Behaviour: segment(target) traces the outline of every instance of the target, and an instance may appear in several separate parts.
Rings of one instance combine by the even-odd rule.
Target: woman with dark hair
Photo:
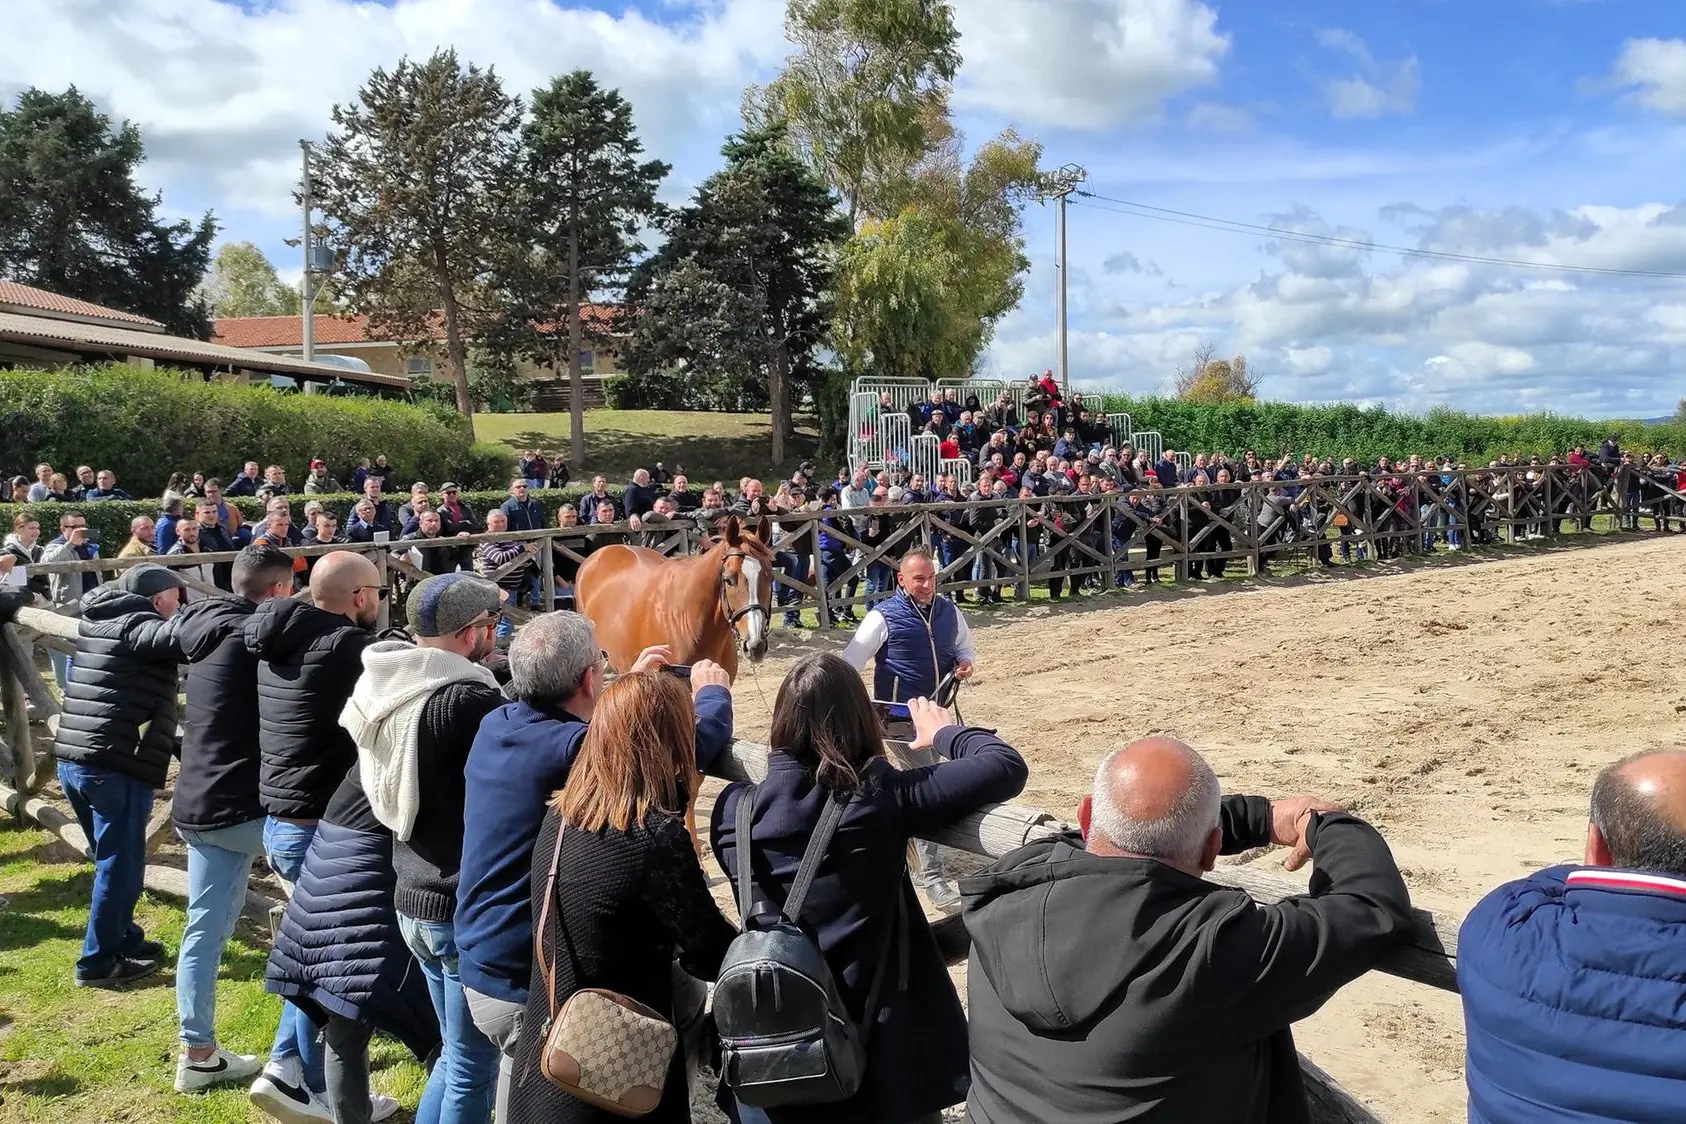
[[[885,757],[884,732],[858,672],[835,653],[814,653],[797,662],[783,682],[775,702],[767,778],[758,785],[730,784],[719,794],[712,816],[712,847],[723,870],[736,871],[738,804],[752,801],[750,841],[756,915],[781,908],[808,842],[829,800],[845,801],[845,810],[797,921],[816,938],[851,1017],[870,1030],[865,1077],[859,1091],[845,1102],[763,1109],[738,1104],[723,1082],[720,1105],[741,1124],[924,1124],[966,1097],[969,1075],[965,1016],[907,874],[908,841],[952,824],[983,806],[1016,797],[1028,776],[1023,758],[990,731],[956,724],[950,712],[922,699],[908,704],[916,732],[913,749],[934,748],[949,761],[899,772]],[[878,1004],[866,1010],[874,978],[882,973]]]
[[[579,989],[596,988],[618,992],[673,1020],[675,1015],[674,958],[691,977],[713,981],[736,930],[714,904],[683,814],[699,783],[692,700],[680,679],[653,671],[623,674],[602,693],[566,783],[547,808],[534,848],[531,884],[535,955],[527,1008],[516,1048],[515,1088],[511,1092],[509,1119],[534,1124],[604,1124],[620,1118],[563,1092],[538,1072],[539,1054],[554,1015]],[[657,1124],[688,1124],[690,1117],[684,1054],[676,1049],[660,1104],[639,1119]]]

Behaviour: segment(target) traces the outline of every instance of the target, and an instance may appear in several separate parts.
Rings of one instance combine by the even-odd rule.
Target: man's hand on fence
[[[1310,849],[1305,837],[1313,812],[1334,812],[1343,810],[1340,806],[1309,796],[1297,796],[1271,801],[1271,842],[1276,845],[1290,847],[1291,851],[1284,861],[1284,868],[1289,871],[1299,870],[1311,859]]]

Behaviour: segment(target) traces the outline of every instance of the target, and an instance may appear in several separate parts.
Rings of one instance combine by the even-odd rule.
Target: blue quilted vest
[[[944,597],[935,597],[927,619],[905,592],[899,593],[876,607],[888,625],[888,638],[877,654],[874,681],[874,697],[882,701],[903,702],[916,697],[932,697],[941,679],[953,670],[957,659],[958,611],[952,601]]]

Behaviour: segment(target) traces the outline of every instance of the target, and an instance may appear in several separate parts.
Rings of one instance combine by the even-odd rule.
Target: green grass
[[[767,415],[672,411],[629,411],[594,408],[585,413],[586,453],[583,483],[594,473],[603,473],[612,483],[625,483],[634,469],[661,461],[670,471],[680,463],[690,476],[693,489],[718,479],[734,487],[739,477],[748,474],[774,479],[788,475],[802,460],[813,457],[818,437],[811,420],[800,418],[785,463],[775,466],[770,463],[771,425]],[[476,439],[500,443],[518,453],[537,447],[565,458],[569,447],[570,421],[567,413],[478,413],[474,416]]]
[[[185,918],[178,902],[145,894],[137,918],[148,934],[166,944],[168,967],[127,992],[74,989],[71,976],[82,943],[93,869],[41,830],[8,827],[0,831],[0,953],[0,1122],[31,1121],[72,1124],[253,1124],[269,1119],[249,1104],[242,1085],[199,1094],[179,1095],[172,1088],[177,1047],[173,964]],[[225,952],[218,987],[218,1038],[229,1050],[266,1056],[278,1022],[279,1001],[262,990],[268,935],[244,926]],[[374,1086],[414,1109],[426,1079],[420,1066],[396,1043],[378,1038],[370,1049]]]

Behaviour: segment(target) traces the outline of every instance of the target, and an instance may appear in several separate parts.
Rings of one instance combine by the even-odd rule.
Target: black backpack
[[[751,834],[756,786],[750,786],[738,799],[735,834],[737,889],[742,931],[727,949],[713,993],[713,1013],[722,1048],[721,1076],[741,1103],[762,1108],[846,1101],[860,1089],[866,1070],[868,1041],[888,969],[891,935],[899,935],[898,961],[905,976],[907,937],[902,896],[898,886],[896,915],[885,936],[863,1013],[864,1026],[855,1023],[845,1006],[817,942],[795,923],[827,848],[852,796],[829,798],[804,854],[782,910],[768,918],[752,914]]]

